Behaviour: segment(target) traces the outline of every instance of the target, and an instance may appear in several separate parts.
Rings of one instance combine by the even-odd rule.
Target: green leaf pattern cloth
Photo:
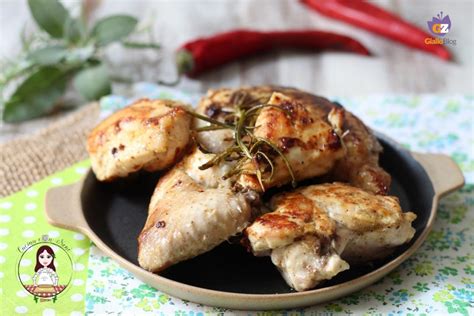
[[[27,302],[15,294],[19,287],[10,277],[9,260],[15,260],[12,248],[16,247],[13,231],[26,231],[28,227],[23,217],[24,209],[31,199],[28,192],[37,187],[36,203],[40,203],[48,187],[57,185],[52,179],[63,179],[60,184],[78,180],[89,162],[84,162],[45,180],[22,192],[0,201],[0,294],[2,299],[0,314],[7,315],[25,311],[17,306],[35,311],[39,308],[58,315],[67,310],[69,315],[83,303],[81,313],[91,314],[156,315],[268,315],[438,315],[474,315],[474,106],[472,96],[454,95],[445,96],[429,95],[371,95],[362,97],[332,98],[360,117],[371,127],[395,139],[411,150],[423,152],[447,153],[459,164],[466,178],[466,187],[442,199],[434,227],[427,240],[414,255],[386,277],[369,287],[346,297],[321,305],[295,310],[258,312],[238,311],[200,305],[169,296],[141,282],[94,246],[87,247],[89,241],[73,239],[77,234],[46,225],[39,205],[35,213],[43,231],[58,231],[74,247],[82,247],[88,250],[82,254],[81,263],[87,266],[87,276],[82,275],[86,289],[79,287],[65,294],[53,307]],[[134,84],[132,97],[113,95],[102,98],[101,104],[104,117],[139,97],[160,98],[172,98],[195,104],[201,96],[147,83]],[[83,295],[85,301],[75,301],[70,298],[77,293]]]

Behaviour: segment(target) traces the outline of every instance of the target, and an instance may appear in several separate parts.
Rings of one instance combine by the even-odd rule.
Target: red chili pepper
[[[202,73],[232,61],[274,49],[285,48],[292,48],[309,49],[317,51],[330,50],[344,51],[356,53],[364,55],[370,55],[369,51],[359,42],[347,36],[327,32],[310,30],[284,31],[278,31],[266,32],[247,30],[236,30],[228,32],[222,33],[206,38],[202,38],[186,43],[178,50],[176,59],[179,73],[194,77]]]
[[[365,1],[357,0],[300,0],[305,4],[311,8],[327,16],[344,21],[348,23],[365,29],[369,31],[399,42],[408,46],[419,49],[438,56],[443,59],[448,60],[452,59],[449,51],[441,45],[430,45],[425,43],[425,38],[431,38],[431,35],[397,16]]]

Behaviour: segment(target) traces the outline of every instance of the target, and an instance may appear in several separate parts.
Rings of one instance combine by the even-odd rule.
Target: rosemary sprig
[[[204,164],[200,166],[199,167],[200,170],[205,170],[217,164],[218,164],[234,153],[239,151],[239,148],[235,146],[231,146],[224,151],[220,153],[215,155],[216,156]]]
[[[199,119],[210,123],[215,125],[223,127],[229,129],[234,129],[234,125],[228,124],[214,119],[204,115],[202,115],[193,111],[186,109],[184,109],[185,112],[194,117]]]
[[[224,180],[226,180],[236,175],[241,174],[244,170],[242,169],[243,165],[247,160],[245,159],[241,159],[237,161],[237,163],[221,178]]]
[[[274,165],[270,158],[269,158],[267,154],[266,154],[262,151],[258,150],[256,154],[257,157],[262,157],[266,160],[270,167],[270,174],[268,178],[270,181],[273,177],[274,173]]]
[[[256,119],[259,113],[263,108],[272,107],[279,110],[284,111],[286,115],[291,115],[286,109],[267,103],[261,104],[257,103],[244,92],[240,92],[232,97],[235,110],[233,113],[226,113],[227,118],[225,123],[207,116],[186,109],[187,113],[196,118],[210,123],[210,125],[202,127],[196,129],[196,132],[202,132],[215,130],[228,129],[233,132],[234,144],[223,151],[217,154],[210,160],[198,167],[201,171],[219,164],[223,161],[237,161],[234,165],[223,177],[224,180],[232,177],[238,175],[246,174],[255,176],[262,190],[265,191],[265,187],[264,183],[272,180],[275,173],[275,164],[272,160],[271,156],[275,154],[281,158],[289,172],[292,180],[291,185],[296,186],[296,179],[290,163],[281,150],[277,146],[267,139],[255,136],[253,132],[256,127]],[[255,170],[249,170],[244,167],[249,162]],[[198,143],[198,147],[203,148],[202,144]],[[263,176],[269,171],[268,176]],[[226,122],[233,121],[233,124]]]
[[[279,156],[281,157],[287,168],[289,172],[292,179],[292,186],[296,188],[297,184],[295,176],[291,166],[288,160],[277,146],[271,142],[266,139],[262,138],[256,138],[260,141],[263,142],[269,146],[275,151],[276,151]]]
[[[214,125],[207,125],[209,126],[205,126],[194,129],[197,131],[195,132],[201,132],[212,131],[226,129],[228,128],[226,127]]]
[[[263,182],[262,175],[258,161],[256,157],[253,157],[252,160],[253,165],[254,163],[255,171],[255,175],[261,188],[262,188],[262,191],[265,191],[265,187]]]
[[[242,139],[242,135],[244,130],[244,125],[246,117],[245,112],[239,111],[238,113],[240,114],[235,128],[234,131],[234,137],[235,141],[242,151],[247,158],[251,159],[253,158],[247,146],[243,143]]]
[[[254,106],[249,109],[246,111],[246,115],[248,116],[251,114],[258,115],[259,112],[258,111],[266,107],[269,107],[277,109],[281,111],[285,112],[286,115],[290,115],[290,112],[286,109],[282,108],[272,104],[260,104],[255,106]]]

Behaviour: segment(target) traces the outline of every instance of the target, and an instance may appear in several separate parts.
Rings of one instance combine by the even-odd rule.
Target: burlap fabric
[[[88,157],[85,147],[86,136],[90,130],[98,121],[100,109],[97,103],[87,105],[32,135],[11,141],[4,144],[0,144],[0,197],[6,196],[18,191],[47,176],[65,168]]]

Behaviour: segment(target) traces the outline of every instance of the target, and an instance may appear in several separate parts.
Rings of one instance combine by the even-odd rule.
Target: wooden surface
[[[295,52],[278,52],[233,64],[203,76],[198,80],[183,80],[178,88],[194,92],[203,92],[212,87],[249,85],[269,83],[293,86],[326,96],[343,95],[356,95],[376,93],[454,93],[473,94],[473,57],[473,2],[468,0],[418,1],[404,0],[376,1],[381,5],[427,30],[426,23],[441,10],[451,18],[452,28],[448,36],[456,41],[456,46],[449,46],[454,56],[454,62],[445,62],[432,56],[400,45],[310,11],[296,0],[255,0],[159,1],[103,0],[93,14],[92,20],[113,13],[128,13],[152,24],[155,38],[165,47],[158,57],[154,51],[145,52],[127,51],[116,45],[107,50],[111,61],[119,72],[136,80],[172,79],[174,75],[172,53],[181,43],[199,36],[204,36],[238,27],[268,30],[276,29],[315,28],[343,33],[358,39],[374,53],[373,58],[339,53],[318,54]],[[20,49],[19,33],[24,25],[33,25],[25,1],[0,0],[0,58],[12,58]],[[0,142],[30,133],[65,114],[60,114],[52,117],[15,125],[0,125]],[[78,1],[65,1],[68,7],[77,9]]]

